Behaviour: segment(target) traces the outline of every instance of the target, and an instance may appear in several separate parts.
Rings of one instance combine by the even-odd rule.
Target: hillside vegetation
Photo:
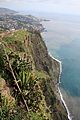
[[[43,40],[39,32],[35,31],[31,31],[21,30],[16,30],[18,31],[10,32],[0,32],[0,119],[3,120],[68,120],[66,111],[63,106],[58,99],[56,95],[56,91],[55,84],[57,82],[59,75],[59,65],[56,61],[51,59],[48,54],[47,49]]]

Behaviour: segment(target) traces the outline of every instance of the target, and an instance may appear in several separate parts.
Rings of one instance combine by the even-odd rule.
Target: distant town
[[[44,31],[45,28],[44,28],[40,22],[43,20],[41,19],[39,19],[31,15],[21,15],[18,13],[14,11],[4,8],[0,8],[0,30],[11,30],[11,31],[20,29],[31,30],[35,30],[40,32]]]

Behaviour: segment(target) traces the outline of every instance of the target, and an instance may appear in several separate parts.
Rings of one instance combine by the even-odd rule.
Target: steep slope
[[[48,54],[48,52],[44,42],[39,32],[35,31],[34,31],[16,30],[18,31],[1,33],[0,48],[0,73],[1,77],[0,79],[0,83],[4,83],[5,79],[5,83],[6,93],[9,94],[5,96],[2,91],[4,88],[1,88],[2,84],[0,87],[0,111],[1,117],[4,120],[10,119],[13,120],[17,119],[18,120],[64,120],[68,120],[66,111],[64,107],[57,96],[57,90],[56,85],[58,81],[59,77],[59,63],[51,58]],[[14,103],[11,102],[11,104],[3,101],[8,101],[8,100],[10,96],[13,100],[14,98]],[[10,106],[12,103],[12,109]]]
[[[63,105],[61,105],[60,100],[59,102],[60,98],[58,99],[56,95],[57,91],[58,92],[56,88],[56,84],[58,83],[60,71],[60,65],[57,61],[52,59],[48,54],[47,48],[40,34],[39,33],[35,33],[31,35],[32,39],[31,37],[32,50],[32,54],[35,64],[35,66],[38,71],[42,71],[47,72],[45,73],[49,75],[49,78],[41,82],[41,88],[45,97],[46,102],[48,107],[50,108],[52,117],[53,120],[66,120],[68,119],[66,113],[66,111]]]

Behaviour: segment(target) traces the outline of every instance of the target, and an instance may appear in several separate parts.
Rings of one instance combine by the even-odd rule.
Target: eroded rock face
[[[60,102],[60,97],[59,100],[57,95],[58,93],[56,95],[57,88],[56,86],[59,81],[58,82],[59,78],[60,70],[60,66],[59,62],[58,62],[50,57],[48,53],[47,47],[46,46],[40,34],[35,34],[31,35],[34,36],[34,38],[33,36],[31,40],[32,50],[32,54],[35,65],[35,68],[40,71],[42,70],[43,71],[47,73],[45,74],[48,74],[50,78],[46,79],[46,82],[44,79],[41,84],[41,88],[43,92],[44,97],[45,95],[45,100],[47,105],[50,109],[51,110],[52,120],[68,120],[67,113],[64,107]]]
[[[49,73],[49,69],[52,69],[52,62],[49,55],[48,54],[47,48],[43,40],[42,39],[41,35],[38,33],[34,33],[32,36],[31,42],[32,46],[32,53],[35,64],[37,70],[42,70],[47,72],[48,73]]]

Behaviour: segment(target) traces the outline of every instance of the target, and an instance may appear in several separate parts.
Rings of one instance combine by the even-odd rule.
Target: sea
[[[62,62],[62,70],[60,88],[62,94],[66,104],[70,112],[70,113],[72,120],[80,120],[80,16],[74,15],[55,14],[54,14],[50,15],[52,16],[45,16],[46,19],[50,21],[43,21],[42,23],[45,28],[45,32],[42,33],[42,36],[47,46],[48,50],[51,54],[54,57],[58,59]]]

